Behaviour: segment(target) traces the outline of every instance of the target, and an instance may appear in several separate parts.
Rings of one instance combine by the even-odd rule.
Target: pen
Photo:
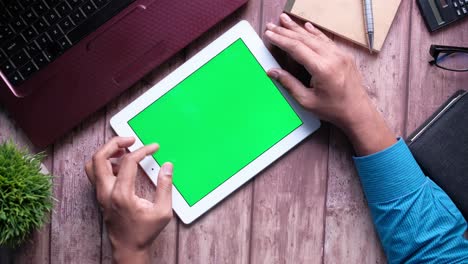
[[[366,28],[368,44],[369,49],[370,53],[372,53],[374,42],[374,22],[373,15],[372,0],[363,0],[364,8],[364,15]]]

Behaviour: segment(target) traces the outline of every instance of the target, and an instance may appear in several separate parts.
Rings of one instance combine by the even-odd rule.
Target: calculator
[[[429,31],[433,32],[440,29],[445,27],[455,22],[462,20],[466,20],[468,16],[468,0],[417,0],[418,5],[424,19],[426,25]]]

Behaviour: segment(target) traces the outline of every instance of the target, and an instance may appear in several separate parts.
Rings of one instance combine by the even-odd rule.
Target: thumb
[[[155,196],[155,202],[159,209],[163,209],[172,210],[172,185],[173,167],[172,163],[167,162],[162,165],[158,175],[157,186]]]
[[[299,103],[306,107],[310,107],[309,105],[313,95],[300,81],[288,72],[284,70],[280,69],[271,69],[268,73],[269,77],[276,80],[286,88]]]

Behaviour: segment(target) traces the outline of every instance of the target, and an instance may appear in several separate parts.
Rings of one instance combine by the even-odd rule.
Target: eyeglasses
[[[435,59],[429,62],[430,65],[434,65],[440,68],[451,71],[462,72],[468,72],[468,48],[436,45],[431,45],[430,50],[430,54]]]

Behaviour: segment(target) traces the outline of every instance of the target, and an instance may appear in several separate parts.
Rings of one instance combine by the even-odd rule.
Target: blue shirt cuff
[[[377,203],[390,201],[404,196],[416,190],[424,184],[426,178],[406,144],[400,137],[395,144],[388,148],[379,152],[367,156],[359,157],[353,157],[366,197],[369,203]]]

